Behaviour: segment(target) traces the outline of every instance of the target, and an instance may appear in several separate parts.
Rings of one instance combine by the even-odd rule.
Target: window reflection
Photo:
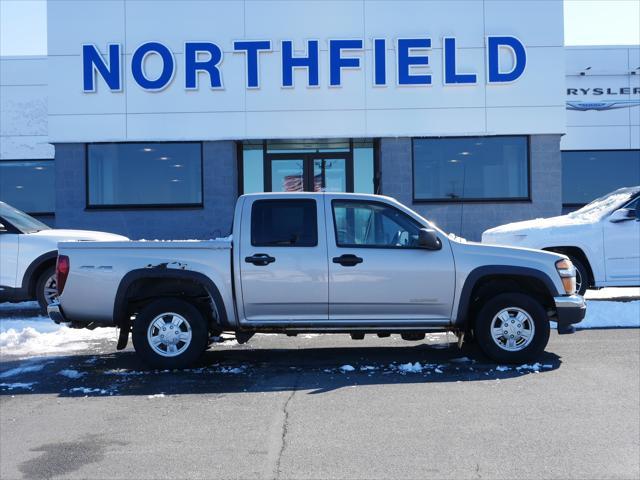
[[[569,206],[577,206],[586,204],[607,193],[622,187],[640,185],[640,150],[622,150],[618,151],[562,151],[562,190],[563,204]]]
[[[55,185],[54,164],[53,160],[22,160],[18,161],[0,161],[0,199],[18,209],[28,213],[52,213],[55,209]]]
[[[470,137],[460,138],[416,139],[413,144],[414,162],[414,196],[416,200],[447,200],[451,201],[493,199],[524,199],[528,197],[528,143],[526,137]]]
[[[112,144],[92,144],[88,146],[88,190],[90,206],[117,206],[174,205],[196,205],[202,203],[202,155],[200,143],[114,143]]]

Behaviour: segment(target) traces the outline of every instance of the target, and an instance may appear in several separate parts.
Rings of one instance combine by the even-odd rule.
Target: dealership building
[[[184,1],[152,2],[128,0],[118,2],[88,1],[57,1],[48,3],[48,55],[44,57],[4,57],[0,59],[0,199],[57,227],[105,230],[137,238],[212,238],[229,234],[235,200],[243,193],[270,191],[338,191],[376,193],[392,196],[448,231],[477,241],[486,228],[513,221],[559,215],[620,186],[640,185],[640,46],[564,47],[562,0],[504,0]]]

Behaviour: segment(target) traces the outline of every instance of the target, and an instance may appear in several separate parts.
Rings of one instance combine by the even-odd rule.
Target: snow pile
[[[421,373],[423,369],[421,364],[418,361],[413,364],[409,362],[409,363],[399,365],[398,370],[403,373]]]
[[[6,378],[27,373],[39,372],[48,364],[52,362],[47,362],[45,363],[40,363],[34,364],[30,363],[24,366],[16,367],[12,369],[6,371],[0,374],[0,378]]]
[[[47,317],[33,317],[28,319],[14,318],[0,319],[0,355],[30,356],[71,352],[90,348],[92,343],[100,340],[116,338],[115,328],[99,328],[92,331],[84,329],[73,329],[56,324]]]
[[[19,382],[15,383],[0,383],[0,388],[5,388],[9,390],[12,390],[17,388],[20,389],[26,389],[31,390],[33,386],[33,385],[38,382],[32,382],[26,383],[22,382]]]
[[[86,394],[84,395],[98,393],[104,395],[109,394],[113,394],[109,390],[97,388],[77,387],[76,387],[69,389],[70,394],[71,393],[81,393]]]
[[[360,371],[372,371],[377,370],[377,367],[368,365],[365,365],[360,367]]]
[[[246,367],[242,366],[243,367],[232,367],[234,368],[226,367],[222,367],[220,371],[220,373],[224,373],[239,374],[244,373]]]
[[[58,372],[58,375],[61,375],[71,379],[77,379],[81,378],[86,375],[87,375],[87,372],[80,372],[76,370],[70,369],[65,369]]]

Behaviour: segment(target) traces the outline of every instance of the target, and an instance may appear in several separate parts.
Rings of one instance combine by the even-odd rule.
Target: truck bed
[[[210,278],[218,287],[225,303],[232,308],[231,287],[231,239],[217,239],[202,241],[191,240],[171,241],[124,241],[102,242],[65,242],[59,244],[59,254],[68,256],[70,260],[70,272],[61,299],[65,306],[65,312],[70,319],[85,322],[92,322],[106,326],[113,325],[113,308],[119,286],[124,276],[133,271],[141,269],[178,269],[201,273]]]

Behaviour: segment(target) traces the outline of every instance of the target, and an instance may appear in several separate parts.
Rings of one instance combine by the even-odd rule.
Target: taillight
[[[62,294],[65,285],[70,269],[70,264],[69,257],[64,255],[59,255],[57,259],[56,268],[56,284],[58,296]]]

